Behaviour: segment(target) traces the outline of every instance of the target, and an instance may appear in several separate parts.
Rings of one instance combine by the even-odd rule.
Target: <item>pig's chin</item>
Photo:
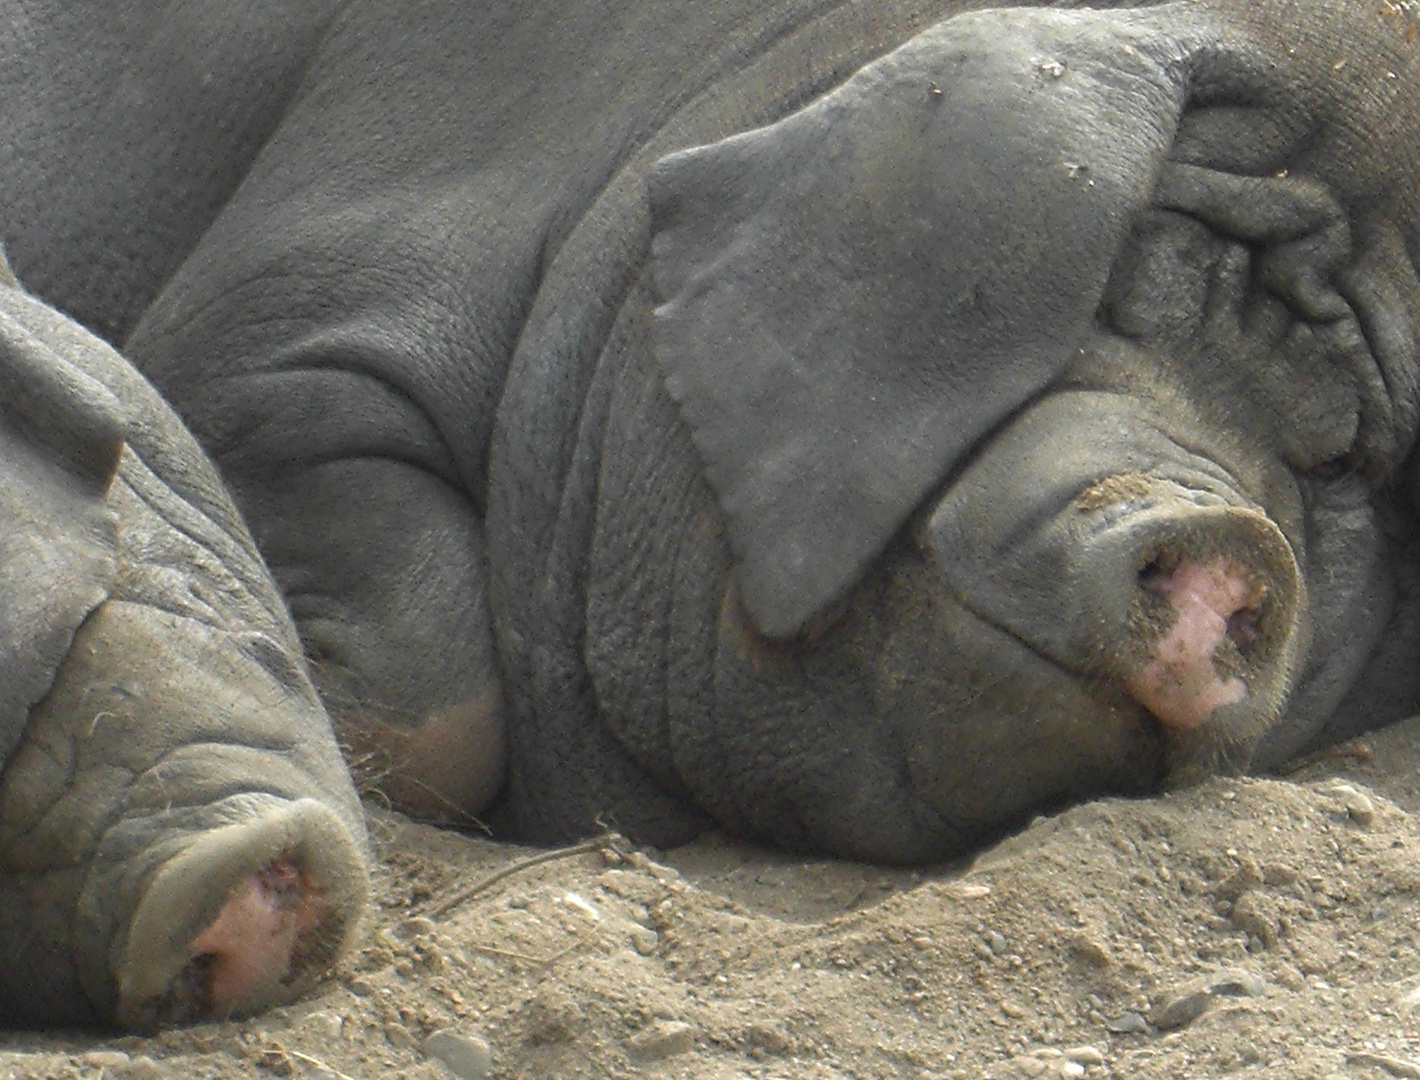
[[[933,698],[935,752],[914,762],[915,780],[944,819],[970,825],[976,806],[994,807],[1004,821],[1020,821],[1070,802],[1107,793],[1138,794],[1195,784],[1217,775],[1235,775],[1247,769],[1257,740],[1280,716],[1281,698],[1263,686],[1255,690],[1237,666],[1217,663],[1206,651],[1227,628],[1226,619],[1206,618],[1186,609],[1154,645],[1156,658],[1136,667],[1132,677],[1066,662],[956,597],[942,624],[950,627],[949,643],[958,677],[933,675],[923,680],[916,708]]]
[[[1148,604],[1149,616],[1130,619],[1142,639],[1129,654],[1086,666],[1054,656],[1012,633],[1019,647],[1033,652],[1057,671],[1061,680],[1083,686],[1098,703],[1097,715],[1128,716],[1163,745],[1164,785],[1175,787],[1196,783],[1214,775],[1233,775],[1248,769],[1257,742],[1281,718],[1291,666],[1286,648],[1279,657],[1257,655],[1257,586],[1231,563],[1222,560],[1204,563],[1185,561],[1144,587],[1161,593],[1156,603]]]
[[[1210,724],[1175,738],[1128,692],[1121,680],[1070,668],[1003,623],[974,610],[959,593],[942,589],[940,577],[928,559],[900,558],[882,578],[884,590],[873,599],[888,613],[891,630],[873,643],[877,674],[874,704],[886,729],[908,734],[904,778],[931,809],[951,850],[976,844],[1062,805],[1108,793],[1140,795],[1156,791],[1166,780],[1175,742],[1210,743]],[[854,636],[861,647],[869,644],[866,633]]]

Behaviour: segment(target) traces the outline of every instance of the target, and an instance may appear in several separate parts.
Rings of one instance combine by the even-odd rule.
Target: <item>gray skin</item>
[[[965,13],[944,2],[455,3],[451,0],[125,6],[67,2],[10,7],[0,231],[37,291],[122,347],[163,390],[219,464],[284,594],[354,763],[407,809],[457,822],[478,814],[503,835],[552,842],[609,824],[659,845],[685,840],[712,822],[784,845],[896,863],[942,859],[1062,802],[1108,791],[1142,793],[1218,770],[1260,767],[1415,710],[1420,690],[1413,465],[1420,372],[1420,58],[1410,6],[1343,0]]]
[[[33,1026],[113,1024],[133,1029],[252,1012],[295,996],[330,967],[358,929],[367,895],[364,823],[329,723],[301,663],[299,641],[251,539],[211,465],[168,406],[134,368],[92,334],[20,290],[0,260],[0,602],[0,964],[15,976],[0,980],[0,1021]]]

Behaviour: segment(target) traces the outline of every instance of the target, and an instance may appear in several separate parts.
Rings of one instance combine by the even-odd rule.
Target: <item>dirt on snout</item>
[[[797,1080],[1079,1077],[1370,1080],[1420,1076],[1420,718],[1320,759],[1286,780],[1227,780],[1149,800],[1101,800],[1040,821],[968,864],[915,872],[795,858],[715,837],[666,854],[606,846],[530,863],[536,853],[417,825],[373,810],[370,827],[381,859],[367,943],[311,998],[261,1018],[134,1038],[15,1033],[0,1041],[0,1076],[139,1080],[190,1078],[630,1078]]]

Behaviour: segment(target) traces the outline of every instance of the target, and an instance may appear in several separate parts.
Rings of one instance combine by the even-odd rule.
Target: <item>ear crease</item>
[[[1325,351],[1330,368],[1347,372],[1358,397],[1360,416],[1354,446],[1344,455],[1352,467],[1381,478],[1396,466],[1414,440],[1420,416],[1420,389],[1415,372],[1420,360],[1420,275],[1394,220],[1381,210],[1353,221],[1331,190],[1315,177],[1285,175],[1255,176],[1171,161],[1164,166],[1152,201],[1157,208],[1185,213],[1221,235],[1253,249],[1251,273],[1255,283],[1279,299],[1308,332],[1294,340]]]
[[[1257,177],[1274,175],[1296,156],[1299,150],[1314,134],[1309,125],[1298,124],[1298,117],[1285,115],[1279,110],[1253,105],[1195,103],[1183,116],[1170,156],[1177,162]]]
[[[674,297],[687,291],[698,265],[695,252],[724,249],[730,242],[730,232],[751,213],[745,205],[755,178],[755,159],[741,140],[731,139],[712,146],[694,148],[669,155],[652,166],[647,176],[647,192],[657,228],[652,242],[652,287],[661,297]]]
[[[1351,309],[1332,283],[1335,273],[1345,266],[1352,253],[1350,229],[1343,208],[1324,184],[1310,177],[1240,175],[1215,169],[1171,162],[1163,168],[1153,201],[1157,207],[1190,214],[1221,234],[1264,249],[1256,266],[1261,282],[1308,321],[1326,322],[1345,317]]]
[[[1393,220],[1375,219],[1357,222],[1357,256],[1338,277],[1339,288],[1354,310],[1359,335],[1367,345],[1366,361],[1375,372],[1364,412],[1365,426],[1357,449],[1364,469],[1375,475],[1384,475],[1398,465],[1415,442],[1420,421],[1420,273],[1400,229]]]
[[[34,446],[43,446],[55,461],[97,492],[105,491],[115,473],[124,441],[125,418],[119,402],[109,390],[38,339],[22,323],[0,307],[0,405],[8,427],[21,431]]]

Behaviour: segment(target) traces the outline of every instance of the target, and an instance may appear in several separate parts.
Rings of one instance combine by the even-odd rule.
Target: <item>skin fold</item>
[[[99,3],[7,5],[10,92],[0,164],[0,234],[35,292],[118,345],[173,405],[219,469],[294,620],[303,657],[360,782],[422,816],[548,843],[609,826],[665,846],[715,825],[794,848],[904,864],[950,857],[1058,805],[1106,792],[1141,794],[1222,771],[1272,768],[1299,752],[1413,712],[1420,698],[1413,456],[1420,397],[1420,52],[1409,7],[1342,0],[985,7],[920,1],[461,5],[445,0],[278,4],[256,11],[202,1],[115,14]],[[222,966],[225,940],[244,925],[296,940],[323,919],[321,901],[287,903],[291,853],[278,850],[231,894],[232,912],[201,924],[223,986],[269,983],[269,966]]]

